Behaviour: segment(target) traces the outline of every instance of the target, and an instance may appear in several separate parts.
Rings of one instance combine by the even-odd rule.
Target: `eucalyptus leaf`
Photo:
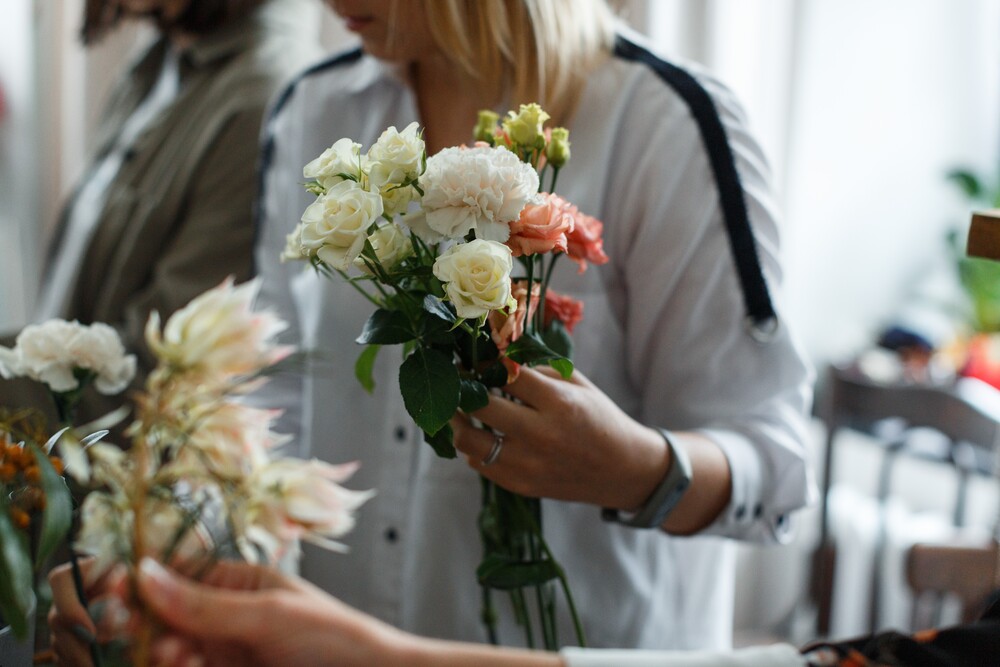
[[[361,333],[355,341],[364,345],[375,344],[385,345],[406,343],[416,337],[405,314],[400,311],[392,310],[376,309],[366,322]]]
[[[374,367],[377,356],[380,349],[380,345],[368,345],[357,358],[354,369],[355,375],[362,387],[370,394],[374,391],[375,385],[373,374]]]
[[[43,563],[56,549],[69,533],[72,517],[72,498],[63,478],[57,473],[48,457],[37,445],[29,445],[41,473],[40,484],[45,496],[45,506],[42,514],[36,563]]]
[[[437,350],[417,347],[400,366],[399,375],[400,388],[406,409],[415,422],[425,433],[433,436],[449,421],[458,409],[461,390],[459,373],[453,363],[450,355]]]
[[[509,590],[533,586],[538,586],[558,578],[560,574],[559,566],[553,560],[515,561],[496,554],[490,554],[485,558],[477,569],[477,579],[480,584],[494,589]]]
[[[461,384],[460,407],[463,412],[469,413],[484,407],[489,404],[489,395],[487,387],[479,381],[473,380],[462,379]]]
[[[451,459],[456,458],[457,454],[453,442],[453,430],[449,424],[446,424],[433,435],[424,433],[424,441],[429,444],[440,458]]]
[[[966,169],[955,169],[947,173],[947,179],[956,184],[969,199],[979,199],[983,194],[985,189],[981,181],[977,175],[971,171]]]
[[[28,615],[32,607],[34,599],[32,586],[33,580],[33,569],[26,535],[15,527],[8,513],[8,506],[5,495],[0,500],[0,609],[6,622],[10,625],[15,636],[22,639],[26,637],[29,625]]]

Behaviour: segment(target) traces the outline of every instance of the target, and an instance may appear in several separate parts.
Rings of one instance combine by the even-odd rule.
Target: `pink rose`
[[[587,268],[587,262],[600,265],[607,262],[608,258],[603,249],[603,241],[601,237],[603,230],[603,223],[592,216],[578,213],[573,228],[567,235],[567,255],[579,264],[581,273]]]
[[[546,293],[543,318],[544,325],[547,329],[554,320],[558,320],[565,328],[568,333],[572,333],[573,329],[582,319],[584,306],[582,302],[571,297],[557,293],[550,289]]]
[[[514,257],[552,252],[567,252],[567,235],[574,229],[574,220],[578,213],[577,208],[557,195],[542,192],[543,204],[527,204],[522,210],[519,219],[510,223],[510,236],[506,242]]]

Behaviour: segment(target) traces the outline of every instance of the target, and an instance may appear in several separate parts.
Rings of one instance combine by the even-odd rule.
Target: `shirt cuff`
[[[700,432],[718,445],[726,457],[730,467],[732,484],[730,503],[713,523],[700,534],[717,535],[757,542],[786,542],[791,536],[791,523],[787,514],[770,512],[764,502],[765,485],[763,464],[760,452],[744,437],[730,431],[705,429]]]
[[[753,647],[732,651],[666,651],[564,648],[559,652],[568,667],[806,667],[807,661],[794,646],[787,644],[774,644],[769,646]]]

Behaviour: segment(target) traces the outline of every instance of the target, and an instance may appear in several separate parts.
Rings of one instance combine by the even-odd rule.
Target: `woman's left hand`
[[[470,415],[495,431],[503,434],[502,448],[493,463],[483,464],[496,443],[494,434],[473,425],[469,416],[459,414],[452,421],[455,447],[466,456],[470,466],[502,487],[521,495],[585,502],[605,507],[634,510],[644,502],[665,474],[671,462],[662,434],[637,422],[626,414],[605,394],[577,370],[565,381],[549,367],[532,368],[522,367],[518,379],[504,388],[505,396],[491,395],[489,405]]]

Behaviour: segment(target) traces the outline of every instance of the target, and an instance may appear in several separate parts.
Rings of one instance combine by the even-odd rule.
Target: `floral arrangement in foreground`
[[[450,421],[458,411],[471,412],[487,405],[489,394],[515,380],[521,364],[548,363],[567,378],[572,370],[570,332],[582,317],[582,304],[549,288],[555,264],[563,254],[578,263],[581,273],[589,263],[606,263],[601,240],[602,224],[553,192],[559,172],[570,157],[568,130],[544,128],[549,115],[536,104],[529,104],[501,119],[492,111],[480,112],[473,145],[448,148],[429,158],[416,122],[400,131],[390,126],[366,152],[350,138],[341,139],[303,168],[308,190],[317,195],[288,239],[282,259],[307,261],[322,275],[349,281],[375,308],[356,341],[365,346],[356,363],[356,376],[369,391],[373,387],[372,368],[381,345],[403,345],[404,358],[399,371],[399,384],[405,407],[439,457],[455,457]],[[483,592],[483,617],[491,641],[498,643],[491,590],[507,590],[530,647],[535,641],[524,589],[535,587],[543,646],[556,649],[554,582],[561,583],[582,646],[584,639],[564,572],[550,552],[542,535],[540,501],[511,494],[483,477],[483,507],[479,523],[485,554],[477,573]],[[541,191],[546,176],[550,187]]]
[[[335,539],[353,527],[353,513],[372,493],[347,490],[339,485],[354,472],[356,464],[338,465],[280,457],[274,449],[285,441],[270,430],[276,412],[246,405],[239,399],[265,381],[261,373],[291,352],[273,341],[285,324],[269,313],[254,313],[250,307],[259,285],[255,282],[237,286],[228,280],[172,315],[163,327],[155,312],[146,326],[146,342],[159,362],[135,400],[136,416],[127,431],[130,442],[127,450],[100,440],[105,432],[78,439],[68,428],[55,435],[69,474],[88,491],[80,508],[80,529],[74,543],[75,550],[95,556],[87,576],[97,577],[121,562],[132,571],[143,557],[152,557],[194,576],[223,556],[272,563],[304,539],[336,551],[343,548]],[[155,622],[136,601],[140,618],[130,654],[135,664],[146,665]],[[72,374],[79,374],[78,356],[68,362]]]

